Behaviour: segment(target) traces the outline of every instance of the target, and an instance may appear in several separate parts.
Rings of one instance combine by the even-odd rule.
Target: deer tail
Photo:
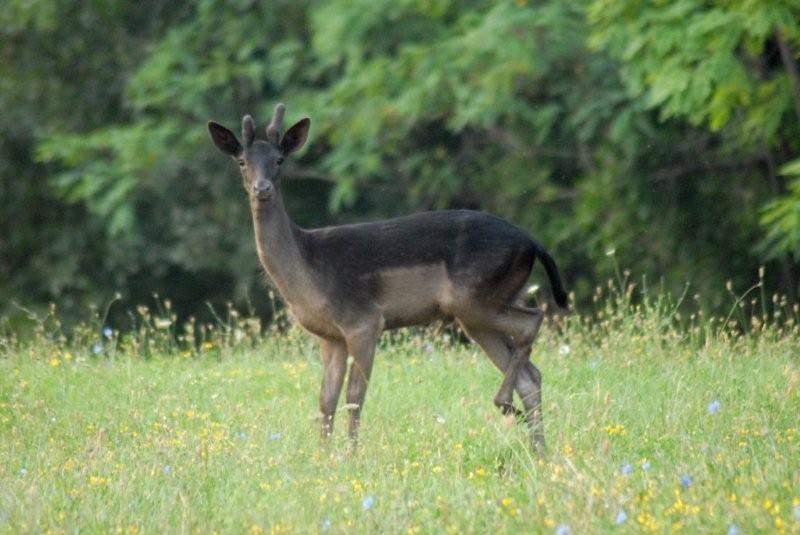
[[[564,289],[557,266],[554,260],[542,246],[534,241],[534,246],[536,255],[541,261],[546,271],[551,287],[553,297],[558,306],[564,309],[568,308],[567,295]]]

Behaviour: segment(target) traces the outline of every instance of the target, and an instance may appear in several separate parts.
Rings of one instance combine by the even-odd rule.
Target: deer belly
[[[385,322],[386,328],[423,324],[442,317],[442,296],[450,285],[447,277],[445,265],[437,264],[386,269],[380,272],[380,285],[378,300]]]

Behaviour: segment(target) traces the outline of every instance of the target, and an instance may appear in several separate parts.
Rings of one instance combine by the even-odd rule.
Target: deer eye
[[[244,159],[241,159],[237,160],[237,162],[240,167],[244,167],[245,165],[245,161]]]
[[[278,157],[276,161],[277,165],[281,165],[283,163],[284,159],[283,157]]]

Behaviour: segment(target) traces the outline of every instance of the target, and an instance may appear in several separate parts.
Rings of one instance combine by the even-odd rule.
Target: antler
[[[242,122],[242,136],[245,147],[249,147],[253,142],[255,138],[255,124],[253,118],[249,115],[244,115]]]
[[[278,103],[275,108],[272,120],[266,130],[267,138],[270,142],[277,145],[279,141],[279,135],[285,112],[285,105],[282,103]]]

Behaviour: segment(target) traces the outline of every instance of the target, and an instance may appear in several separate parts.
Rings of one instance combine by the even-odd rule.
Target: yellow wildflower
[[[95,476],[93,475],[89,477],[89,485],[92,486],[100,486],[106,484],[108,480],[105,478],[99,476]]]
[[[605,426],[602,430],[610,436],[623,435],[625,434],[625,428],[623,424],[618,424],[610,426]]]

